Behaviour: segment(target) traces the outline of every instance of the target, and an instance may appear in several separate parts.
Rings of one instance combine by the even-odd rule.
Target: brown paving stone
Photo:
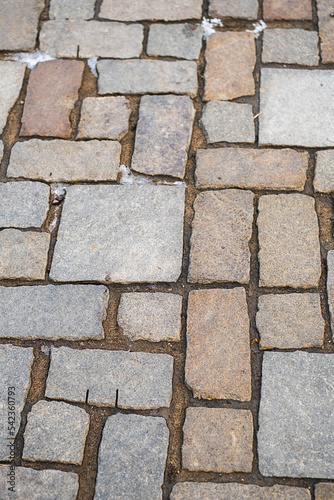
[[[334,498],[334,483],[328,483],[322,482],[324,483],[320,483],[316,484],[315,489],[315,500],[333,500]]]
[[[23,136],[49,136],[69,138],[71,134],[70,113],[78,97],[78,91],[80,87],[84,67],[84,63],[80,61],[54,60],[41,63],[39,63],[31,73],[29,80],[22,121],[22,125],[20,133]]]
[[[0,50],[31,50],[35,47],[37,33],[39,16],[44,6],[44,0],[16,0],[13,2],[4,0],[0,2]]]
[[[236,471],[251,472],[252,462],[253,457],[252,448],[253,432],[252,415],[250,411],[244,410],[213,408],[187,408],[186,418],[183,430],[182,465],[185,469],[200,471],[210,471],[227,473]]]
[[[334,10],[334,5],[332,0],[317,0],[317,10],[319,26],[319,31],[321,44],[322,63],[329,63],[334,62],[334,19],[331,15]]]
[[[224,100],[230,100],[241,96],[254,95],[255,91],[253,72],[256,60],[254,37],[252,33],[238,32],[219,32],[212,35],[207,39],[205,79],[205,86],[204,99],[207,101],[215,99]]]
[[[312,20],[312,7],[311,0],[264,0],[263,5],[263,15],[265,20],[281,19],[288,20]]]

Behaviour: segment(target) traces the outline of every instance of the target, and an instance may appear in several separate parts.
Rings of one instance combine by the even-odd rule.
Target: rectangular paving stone
[[[78,142],[55,139],[50,141],[32,139],[24,142],[17,142],[12,149],[7,175],[14,178],[21,177],[36,180],[43,180],[51,182],[92,181],[116,180],[120,163],[121,145],[114,141],[101,141],[95,140]]]
[[[131,112],[128,100],[122,96],[116,97],[89,97],[83,100],[77,138],[98,138],[120,140],[125,136],[128,131],[129,116]]]
[[[185,381],[195,397],[201,399],[233,399],[248,402],[251,398],[251,374],[249,336],[249,323],[245,290],[241,288],[236,288],[231,290],[202,290],[190,292],[188,305],[187,326],[187,347],[185,371]]]
[[[211,0],[209,6],[209,13],[210,17],[215,18],[222,18],[227,17],[245,19],[257,19],[258,13],[258,0]]]
[[[318,65],[319,60],[318,49],[318,34],[314,31],[308,31],[300,29],[265,29],[263,36],[263,41],[262,62],[267,63],[281,63],[314,66]]]
[[[28,51],[34,49],[36,41],[39,17],[44,7],[44,0],[17,0],[14,2],[1,2],[0,9],[0,50],[21,50]]]
[[[191,139],[193,123],[195,112],[191,99],[187,96],[163,95],[150,95],[142,97],[140,105],[139,116],[136,132],[135,146],[131,166],[136,171],[150,175],[168,175],[183,178],[188,157],[188,151]]]
[[[264,19],[269,20],[282,20],[280,19],[289,20],[312,20],[312,5],[311,0],[300,0],[293,2],[289,0],[263,0],[263,11]]]
[[[56,244],[51,271],[52,279],[77,281],[96,280],[110,282],[144,282],[177,281],[181,271],[183,240],[183,222],[185,189],[180,186],[134,185],[110,186],[72,186],[68,188]]]
[[[334,71],[326,70],[306,70],[266,68],[261,71],[260,110],[262,114],[259,117],[259,144],[290,145],[313,147],[320,147],[333,146],[334,138]]]
[[[0,139],[0,162],[1,162],[4,151],[4,149],[2,141]]]
[[[279,150],[275,149],[227,148],[199,149],[196,155],[196,168],[195,172],[196,184],[197,188],[226,188],[233,187],[251,189],[283,190],[292,189],[300,191],[304,189],[309,156],[306,152],[300,152],[290,149]]]
[[[250,253],[248,244],[251,237],[253,217],[253,195],[250,191],[232,190],[219,191],[202,193],[197,196],[194,205],[195,214],[192,227],[189,274],[188,278],[190,282],[208,283],[218,281],[227,281],[245,283],[249,282]]]
[[[50,21],[43,24],[40,36],[40,47],[41,51],[58,58],[64,57],[81,58],[99,57],[124,58],[139,57],[142,50],[143,34],[143,27],[138,24],[127,25],[122,23],[110,23],[94,21],[75,20],[67,21]]]
[[[119,326],[123,329],[123,333],[133,341],[138,340],[146,340],[155,342],[164,341],[176,341],[180,340],[182,301],[182,296],[180,295],[165,293],[132,293],[122,293],[118,310],[117,321]]]
[[[0,371],[1,375],[0,388],[0,409],[1,413],[0,426],[0,460],[12,460],[14,451],[13,443],[20,426],[21,419],[21,415],[30,386],[30,373],[34,358],[33,352],[33,348],[27,348],[12,346],[14,345],[0,345]],[[13,397],[15,401],[15,409],[13,410],[11,403],[13,402]],[[14,414],[8,414],[8,411],[14,411]],[[2,493],[5,490],[1,489]]]
[[[331,15],[333,12],[333,4],[331,0],[317,0],[317,12],[319,27],[319,31],[321,46],[321,55],[323,64],[334,62],[334,33],[333,29],[334,25],[334,19]]]
[[[69,3],[68,0],[51,0],[49,12],[49,19],[53,20],[54,19],[60,20],[63,19],[68,19],[72,20],[77,19],[82,19],[86,20],[94,17],[94,0],[72,0]]]
[[[320,276],[321,269],[318,221],[314,206],[314,198],[300,194],[282,194],[278,195],[269,195],[261,197],[259,201],[258,232],[259,236],[260,286],[317,287]]]
[[[254,95],[255,91],[255,87],[253,73],[256,61],[256,57],[254,37],[252,33],[240,32],[217,32],[208,37],[205,55],[206,59],[204,101],[210,101],[214,99],[225,100],[230,100],[241,96]]]
[[[170,21],[186,19],[200,19],[202,15],[202,0],[171,0],[167,2],[162,2],[159,0],[151,0],[148,2],[145,0],[137,0],[135,3],[130,0],[103,0],[99,15],[102,18],[124,21],[149,20],[159,20]]]
[[[150,56],[168,56],[177,57],[183,59],[198,59],[201,50],[203,33],[201,26],[193,25],[185,23],[187,24],[176,24],[172,25],[154,24],[150,25],[147,47],[147,54]]]
[[[260,407],[258,440],[259,468],[262,475],[267,476],[321,478],[334,479],[334,452],[333,393],[332,381],[334,376],[333,354],[320,354],[297,351],[289,353],[269,352],[264,353]]]
[[[328,272],[327,277],[327,290],[329,306],[331,318],[331,329],[332,327],[333,339],[334,337],[334,250],[333,252],[332,250],[328,252],[327,257],[327,268]]]
[[[316,156],[316,162],[314,182],[314,187],[315,191],[320,192],[330,192],[334,190],[334,168],[333,170],[334,162],[334,150],[323,150],[321,151],[317,151]]]
[[[263,295],[259,297],[258,310],[256,317],[256,323],[260,336],[260,345],[261,349],[266,349],[279,348],[284,349],[314,347],[322,346],[324,333],[324,321],[321,314],[320,298],[318,294],[309,293],[297,294],[290,294]]]
[[[64,285],[60,286],[49,285],[41,286],[0,287],[0,337],[4,338],[41,339],[54,339],[78,340],[92,338],[101,340],[104,336],[101,322],[105,319],[109,295],[107,290],[104,286],[86,285]]]
[[[165,420],[160,417],[118,414],[109,417],[104,428],[98,458],[98,469],[94,500],[100,500],[108,498],[136,500],[161,500],[162,496],[161,488],[164,480],[164,473],[168,444],[168,430]]]
[[[98,61],[97,70],[99,75],[98,84],[98,92],[101,94],[112,94],[116,93],[124,94],[165,93],[188,94],[192,97],[195,97],[197,93],[197,67],[195,62],[191,61],[170,61],[148,60],[130,60],[126,61],[112,60],[104,60]]]
[[[317,483],[315,486],[315,500],[332,500],[334,497],[334,484],[332,483],[327,483],[323,482],[321,483]]]
[[[182,467],[193,471],[222,472],[226,473],[235,472],[251,472],[253,455],[252,449],[253,431],[252,414],[249,410],[240,410],[220,408],[196,408],[187,408],[183,432],[182,461]]]
[[[22,85],[26,67],[26,65],[18,62],[0,61],[0,134],[2,133],[7,121],[8,114],[18,98]]]
[[[39,63],[32,71],[29,78],[22,119],[22,126],[20,132],[20,136],[44,136],[70,138],[71,132],[70,114],[78,97],[78,93],[81,83],[84,67],[84,63],[80,61],[56,60],[52,60],[47,62]]]

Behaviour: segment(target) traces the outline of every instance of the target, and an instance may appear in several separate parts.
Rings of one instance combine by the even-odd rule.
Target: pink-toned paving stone
[[[319,26],[319,32],[321,43],[321,54],[323,63],[329,63],[334,62],[334,18],[332,14],[334,10],[334,5],[332,0],[317,0],[317,11]]]
[[[265,20],[275,20],[273,19],[282,20],[280,19],[289,20],[312,20],[312,5],[311,0],[299,0],[295,1],[287,0],[264,0],[263,5],[263,15]]]
[[[316,484],[315,489],[315,500],[333,500],[334,496],[334,483],[329,483],[324,482]]]

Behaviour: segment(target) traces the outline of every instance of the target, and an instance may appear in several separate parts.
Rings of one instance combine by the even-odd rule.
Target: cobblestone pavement
[[[249,500],[334,500],[334,350],[332,342],[334,306],[334,1],[325,0],[89,0],[0,0],[0,500]]]

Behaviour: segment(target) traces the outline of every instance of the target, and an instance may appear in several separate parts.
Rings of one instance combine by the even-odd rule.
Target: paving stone
[[[100,138],[121,140],[127,134],[129,118],[131,112],[128,100],[121,96],[117,97],[89,97],[83,100],[80,120],[77,138]]]
[[[324,333],[324,321],[321,314],[320,298],[318,294],[304,293],[306,294],[293,294],[264,295],[260,296],[258,304],[259,309],[256,318],[257,328],[260,334],[260,345],[261,349],[283,348],[282,349],[322,346]]]
[[[82,19],[86,20],[94,17],[94,0],[72,0],[69,3],[68,0],[51,0],[49,12],[49,19],[53,20],[54,19],[60,20],[65,19]]]
[[[79,484],[77,474],[70,472],[65,472],[57,470],[37,470],[21,467],[15,467],[14,472],[10,470],[10,466],[0,466],[0,486],[3,500],[11,500],[13,497],[13,492],[8,488],[15,487],[15,500],[24,500],[28,499],[41,500],[45,499],[46,491],[48,500],[76,500]],[[14,479],[12,480],[15,486],[11,486],[9,474],[11,473]]]
[[[136,132],[135,147],[131,166],[136,171],[151,175],[168,175],[183,178],[188,156],[188,150],[191,140],[192,128],[195,112],[191,99],[187,96],[163,95],[142,96],[140,107],[139,116]]]
[[[0,413],[1,417],[0,424],[0,460],[8,460],[12,459],[13,447],[13,441],[19,429],[21,414],[30,385],[30,372],[34,358],[33,352],[33,348],[27,348],[12,346],[14,345],[0,345],[0,365],[1,381],[0,404]],[[15,402],[15,409],[13,410],[11,403],[13,402],[10,398],[14,398]],[[14,410],[15,415],[7,413]],[[11,417],[10,423],[8,418]]]
[[[75,20],[73,21],[50,21],[43,24],[40,36],[40,47],[42,51],[54,57],[71,57],[76,58],[78,53],[80,58],[100,57],[123,58],[139,57],[142,50],[143,34],[143,27],[138,24],[127,25],[122,23],[110,23],[94,21]]]
[[[323,150],[316,153],[316,162],[314,183],[314,187],[315,191],[320,192],[330,192],[334,190],[334,173],[333,169],[334,161],[334,150]]]
[[[147,48],[147,54],[150,56],[170,56],[185,59],[198,59],[201,50],[203,33],[201,26],[196,26],[188,24],[162,25],[164,24],[154,24],[150,26]]]
[[[50,191],[49,187],[44,184],[35,182],[14,182],[0,183],[0,227],[40,227],[46,218],[49,207],[49,201]]]
[[[130,0],[103,0],[99,15],[100,17],[114,20],[127,21],[146,20],[144,19],[170,21],[186,19],[200,19],[202,15],[202,0],[171,0],[168,2],[162,2],[159,0],[152,0],[148,2],[145,0],[138,0],[134,3]]]
[[[168,430],[165,420],[160,417],[156,417],[136,415],[127,415],[119,413],[108,418],[103,431],[102,439],[99,451],[97,480],[94,499],[99,500],[110,498],[122,500],[160,500],[162,496],[161,488],[164,478],[164,473],[168,444]]]
[[[34,405],[27,417],[27,423],[24,435],[24,441],[23,458],[29,460],[35,460],[81,464],[83,457],[85,442],[89,426],[89,416],[83,409],[61,402],[41,400]]]
[[[16,62],[0,61],[0,135],[5,127],[9,111],[14,105],[18,98],[23,81],[26,66],[24,64]],[[0,30],[0,37],[1,35],[1,28]],[[0,19],[1,21],[1,14]]]
[[[101,94],[119,94],[165,93],[188,94],[194,98],[197,93],[197,67],[194,61],[171,61],[148,60],[143,59],[141,60],[130,60],[126,61],[112,60],[104,60],[98,61],[97,70],[99,75],[98,84],[98,92]]]
[[[260,473],[265,476],[323,478],[334,479],[334,424],[332,416],[333,412],[333,391],[332,382],[334,375],[333,354],[320,354],[297,351],[292,353],[265,352],[262,370],[262,381],[259,420],[258,445]]]
[[[196,187],[201,188],[220,188],[237,187],[249,189],[265,189],[282,190],[291,189],[302,191],[305,184],[309,155],[305,152],[301,153],[291,149],[276,149],[217,148],[213,149],[198,149],[196,157]]]
[[[124,334],[132,340],[147,340],[155,342],[164,341],[176,341],[180,340],[182,301],[181,295],[162,293],[133,293],[122,293],[120,301],[117,319],[119,326],[121,326]]]
[[[172,393],[173,357],[165,354],[154,354],[139,352],[92,350],[94,349],[78,350],[62,347],[52,349],[50,370],[47,381],[46,396],[53,399],[59,399],[84,403],[88,394],[87,404],[115,407],[116,393],[118,389],[118,408],[145,409],[165,407],[169,407]]]
[[[253,73],[256,61],[254,36],[252,33],[240,32],[217,32],[208,37],[207,42],[207,47],[205,53],[206,60],[204,100],[209,101],[216,99],[225,100],[230,100],[237,97],[255,94],[255,87]]]
[[[234,472],[251,472],[253,455],[252,450],[253,430],[252,415],[250,411],[218,408],[197,408],[186,409],[186,417],[183,429],[182,464],[183,468],[196,471],[208,471],[229,473]]]
[[[17,0],[14,2],[1,2],[0,9],[0,50],[32,50],[35,46],[37,34],[39,17],[44,7],[44,0]]]
[[[181,271],[183,240],[184,188],[180,186],[130,185],[118,186],[72,186],[68,188],[57,239],[51,272],[52,279],[77,281],[95,280],[121,282],[144,282],[177,281]]]
[[[47,263],[50,240],[50,234],[43,232],[25,232],[15,229],[5,229],[0,232],[0,277],[4,279],[16,278],[35,279],[45,279],[45,275]]]
[[[281,194],[279,195],[269,195],[261,197],[259,201],[258,232],[259,236],[260,286],[317,287],[321,272],[318,220],[314,207],[314,198],[300,194]]]
[[[332,483],[319,483],[315,485],[315,500],[333,500],[334,496],[334,484]]]
[[[266,29],[263,35],[263,43],[262,62],[267,63],[271,62],[314,66],[318,65],[319,60],[318,49],[318,36],[317,32],[308,31],[300,29]]]
[[[200,123],[208,143],[212,143],[224,141],[234,143],[251,143],[255,142],[255,130],[252,110],[252,106],[248,104],[244,104],[215,101],[211,101],[205,105]]]
[[[0,163],[2,158],[2,157],[4,150],[3,144],[1,140],[0,141]]]
[[[334,62],[334,19],[331,15],[333,12],[333,4],[331,0],[317,0],[317,12],[319,27],[319,32],[321,44],[321,55],[323,63],[329,63]]]
[[[12,149],[7,175],[14,178],[23,177],[38,180],[45,180],[49,182],[93,181],[116,180],[120,161],[121,147],[119,143],[114,141],[100,141],[96,140],[75,142],[57,139],[49,141],[34,139],[23,142],[17,142]]]
[[[229,281],[243,283],[247,283],[249,279],[250,255],[248,243],[251,237],[253,216],[253,195],[250,191],[226,190],[224,191],[208,192],[199,194],[196,199],[194,205],[195,214],[192,227],[189,275],[189,281],[207,283],[217,281]]]
[[[78,340],[92,338],[101,340],[104,336],[101,322],[105,319],[108,300],[108,291],[104,286],[86,285],[67,285],[57,286],[49,285],[42,286],[0,287],[0,337],[31,339],[41,338],[54,339]]]
[[[305,70],[266,68],[261,72],[260,110],[262,114],[259,117],[259,144],[290,145],[313,147],[320,147],[333,146],[334,138],[334,123],[333,119],[334,107],[334,71],[322,70]]]
[[[247,311],[246,295],[244,288],[236,288],[231,290],[202,290],[190,292],[188,307],[187,324],[187,349],[185,371],[185,380],[196,398],[213,399],[234,399],[248,402],[251,398],[251,374],[249,336],[249,321]]]
[[[327,267],[328,271],[327,278],[327,290],[329,306],[331,317],[331,326],[333,334],[334,334],[334,255],[334,251],[329,251],[327,255]]]
[[[222,18],[227,17],[245,19],[257,19],[258,13],[258,4],[257,0],[211,0],[209,7],[209,16],[212,18]]]
[[[31,136],[35,135],[44,136],[53,136],[57,137],[70,138],[71,132],[70,113],[77,99],[85,64],[81,61],[55,60],[40,63],[33,69],[30,75],[29,80],[22,119],[22,125],[20,133],[23,136]]]
[[[312,5],[311,0],[299,0],[296,2],[292,2],[289,0],[263,0],[263,11],[264,19],[271,20],[275,19],[294,20],[312,20]]]

